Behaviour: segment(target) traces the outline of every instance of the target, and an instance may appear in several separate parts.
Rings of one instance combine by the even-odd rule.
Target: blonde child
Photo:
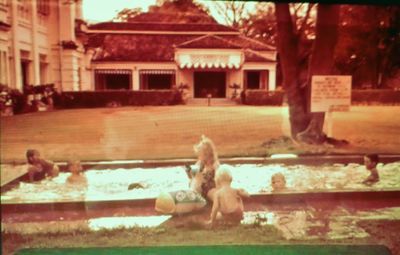
[[[275,173],[271,178],[271,182],[272,192],[277,192],[286,190],[286,181],[285,176],[281,173]]]
[[[249,197],[249,194],[245,190],[241,189],[235,189],[231,187],[232,177],[231,173],[226,167],[218,169],[215,176],[215,180],[217,189],[214,194],[213,205],[210,217],[210,224],[212,225],[216,224],[217,218],[220,218],[223,222],[227,223],[231,223],[238,224],[243,218],[244,207],[242,200],[243,197]]]
[[[82,167],[79,160],[72,160],[67,163],[67,168],[70,173],[71,171],[71,175],[67,178],[67,183],[72,184],[88,185],[87,184],[87,180],[85,176],[85,175],[82,174]]]
[[[190,184],[189,185],[192,190],[196,191],[202,195],[205,199],[212,200],[216,185],[214,180],[215,172],[219,166],[219,162],[217,152],[214,144],[211,139],[207,138],[206,136],[202,135],[199,143],[193,146],[194,150],[197,155],[198,159],[193,169],[189,166],[186,166],[186,172],[190,180]]]

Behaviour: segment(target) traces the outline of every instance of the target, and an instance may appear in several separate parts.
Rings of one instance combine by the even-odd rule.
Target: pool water
[[[188,189],[188,181],[187,176],[182,165],[172,167],[163,167],[148,169],[143,168],[121,169],[88,170],[84,172],[88,182],[88,186],[83,186],[67,184],[66,180],[71,173],[62,173],[57,177],[51,180],[44,180],[38,183],[26,183],[22,182],[15,188],[1,195],[1,203],[10,203],[48,202],[63,201],[86,201],[155,198],[163,191],[173,191],[181,189]],[[342,164],[315,166],[272,164],[268,165],[246,164],[229,166],[232,172],[233,179],[232,186],[245,189],[251,194],[272,192],[270,181],[273,174],[280,172],[285,176],[287,189],[291,191],[364,190],[400,189],[400,162],[386,164],[378,164],[378,170],[381,180],[372,186],[366,186],[360,183],[370,174],[363,165],[355,164],[342,165]],[[140,183],[144,188],[127,190],[130,183]]]

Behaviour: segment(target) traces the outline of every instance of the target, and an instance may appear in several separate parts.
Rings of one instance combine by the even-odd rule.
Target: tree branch
[[[315,4],[311,3],[309,4],[308,5],[308,6],[305,17],[304,18],[302,24],[301,23],[299,30],[298,28],[298,32],[300,35],[303,34],[305,26],[306,25],[310,15],[311,9],[312,9],[314,5]]]

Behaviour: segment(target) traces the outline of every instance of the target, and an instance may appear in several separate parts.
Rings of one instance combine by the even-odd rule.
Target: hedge
[[[380,89],[374,90],[352,90],[351,101],[352,105],[363,104],[387,104],[391,105],[396,104],[400,104],[400,90]],[[254,90],[246,90],[241,93],[242,104],[253,105],[282,105],[284,96],[284,91],[276,91]]]
[[[111,104],[125,106],[163,105],[174,105],[182,103],[182,97],[178,90],[154,90],[132,91],[109,90],[107,91],[71,91],[63,92],[54,96],[54,104],[56,108],[92,108],[105,107]]]
[[[241,99],[243,104],[252,105],[281,105],[283,104],[284,92],[282,91],[276,91],[256,90],[243,90],[241,94]]]
[[[351,100],[353,105],[362,104],[371,104],[375,103],[384,104],[400,104],[400,90],[381,89],[377,89],[373,90],[372,89],[368,90],[353,90],[352,93]]]

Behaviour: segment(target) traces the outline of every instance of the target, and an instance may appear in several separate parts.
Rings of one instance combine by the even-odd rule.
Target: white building
[[[84,50],[80,36],[76,33],[75,28],[82,18],[81,5],[81,0],[0,0],[0,83],[22,91],[25,85],[36,85],[53,83],[58,88],[62,90],[80,90],[84,83],[91,83],[85,79],[84,58]]]
[[[0,0],[0,83],[22,91],[26,85],[54,84],[60,91],[105,90],[120,89],[133,90],[168,89],[185,83],[189,88],[189,97],[195,98],[204,97],[211,93],[213,97],[228,98],[233,94],[232,85],[239,85],[241,89],[257,89],[274,90],[276,86],[276,52],[275,48],[244,36],[234,29],[217,23],[213,18],[206,15],[207,23],[192,23],[156,22],[157,15],[150,13],[144,13],[130,23],[118,23],[110,22],[100,23],[89,26],[82,20],[81,0]]]

